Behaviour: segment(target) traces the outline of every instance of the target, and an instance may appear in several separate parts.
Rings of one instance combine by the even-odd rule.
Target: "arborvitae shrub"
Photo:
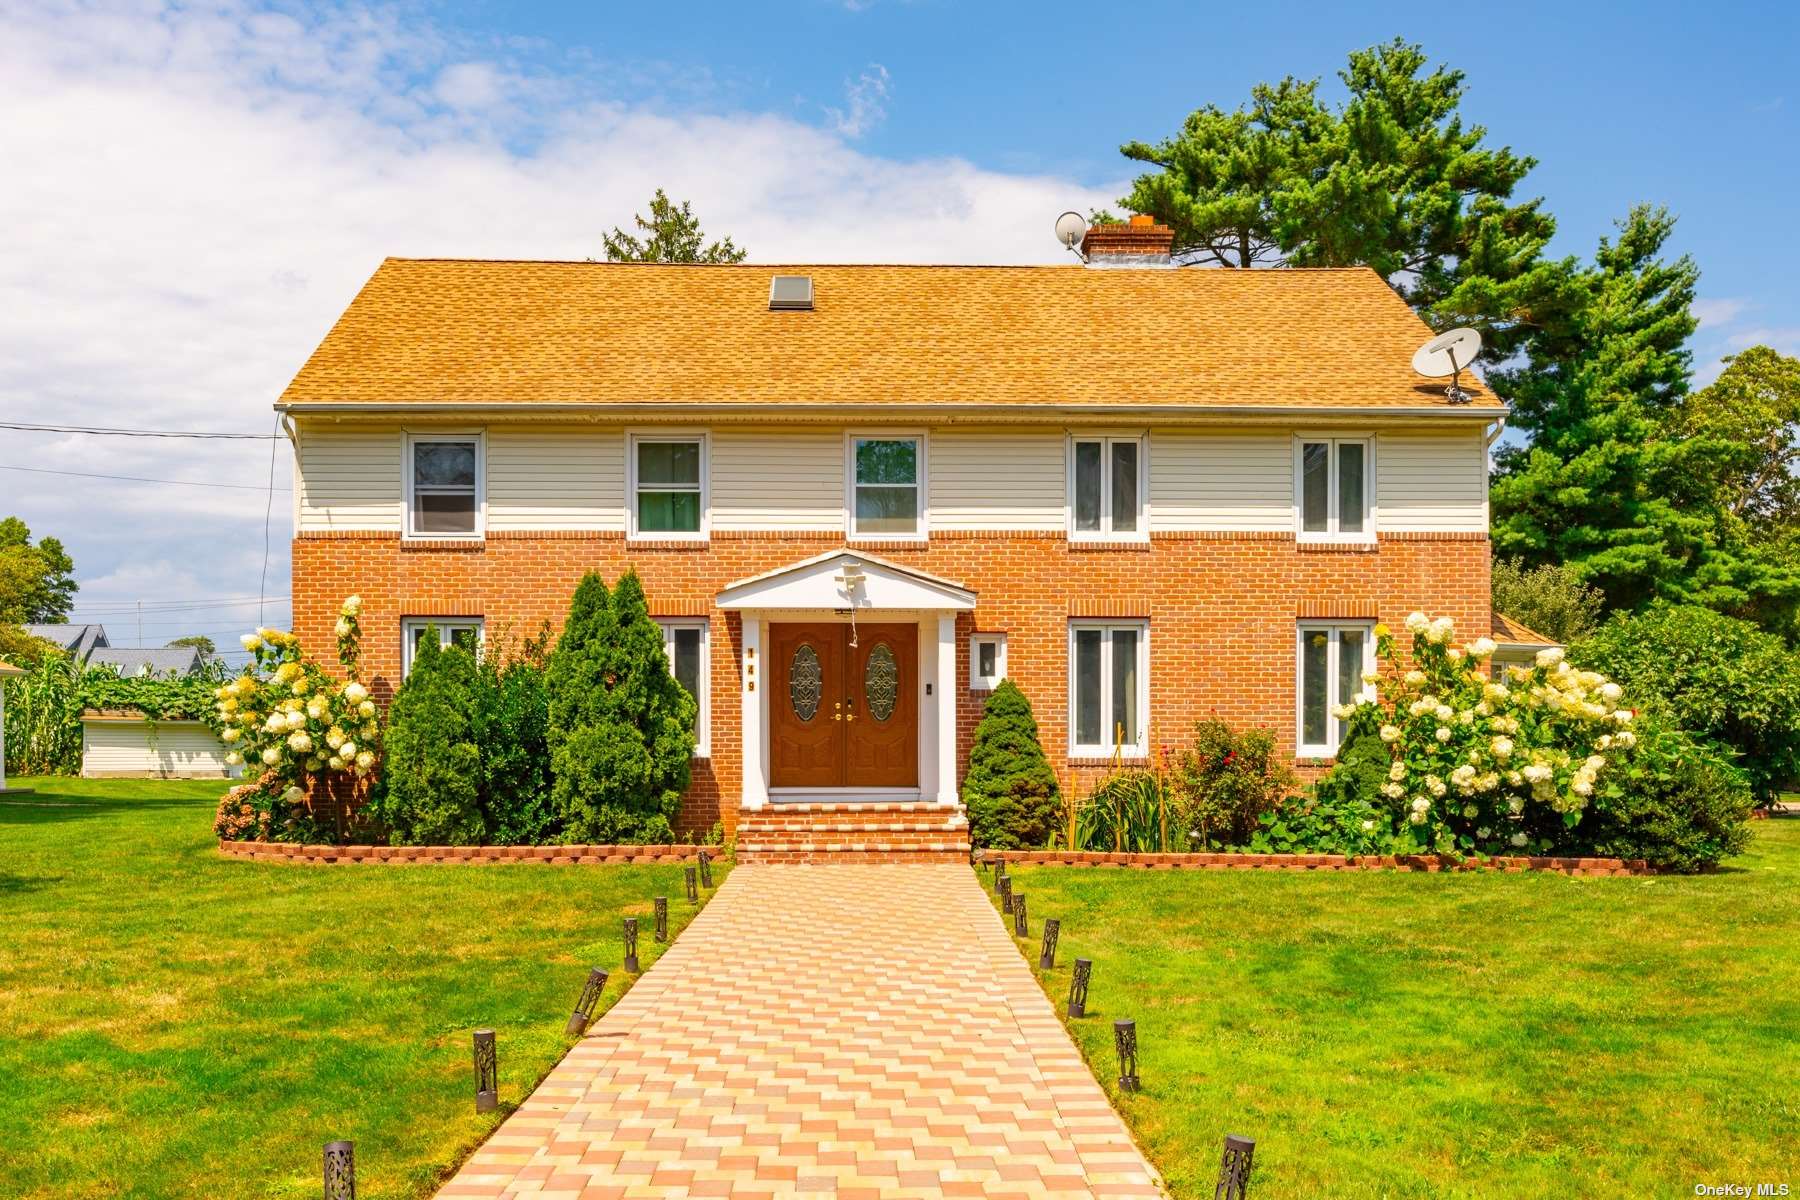
[[[970,819],[972,840],[977,846],[1001,849],[1037,848],[1047,845],[1060,824],[1061,810],[1058,783],[1039,741],[1037,726],[1029,701],[1011,680],[1003,680],[989,697],[970,752],[969,766],[961,794]]]
[[[488,836],[481,803],[482,764],[475,731],[475,692],[477,665],[473,656],[459,647],[440,649],[435,626],[422,637],[411,668],[390,709],[383,788],[371,799],[372,816],[387,827],[396,844],[459,845],[481,844]]]
[[[474,710],[475,736],[481,752],[481,802],[493,840],[501,844],[536,844],[554,840],[556,817],[551,805],[548,697],[543,660],[543,642],[528,645],[522,657],[507,659],[495,648],[479,663]]]

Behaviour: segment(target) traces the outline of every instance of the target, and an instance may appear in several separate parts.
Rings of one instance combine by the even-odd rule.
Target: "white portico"
[[[956,802],[956,613],[974,609],[976,594],[956,583],[871,555],[844,548],[730,584],[717,595],[716,606],[742,616],[742,657],[739,667],[743,730],[743,807],[756,808],[784,801]]]

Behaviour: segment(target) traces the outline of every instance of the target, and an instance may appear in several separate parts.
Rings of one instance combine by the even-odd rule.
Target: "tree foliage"
[[[67,620],[79,585],[75,582],[73,562],[58,539],[46,535],[33,544],[29,527],[19,518],[10,516],[0,520],[0,624],[57,623]]]
[[[1604,595],[1586,584],[1568,564],[1548,563],[1531,568],[1514,559],[1498,559],[1493,565],[1491,577],[1492,608],[1555,641],[1566,644],[1587,635],[1603,617]]]
[[[199,650],[202,658],[207,659],[213,657],[216,653],[216,645],[211,637],[204,635],[189,635],[176,638],[165,644],[169,647],[183,647],[190,646]]]
[[[744,260],[748,251],[736,247],[729,237],[706,244],[698,218],[693,215],[689,202],[683,201],[678,205],[668,199],[663,189],[658,188],[651,200],[649,218],[634,214],[635,225],[644,236],[640,238],[617,227],[603,237],[606,260],[616,262],[693,263],[737,263]]]
[[[990,695],[970,749],[969,763],[961,794],[970,820],[972,841],[976,846],[1003,849],[1039,848],[1047,845],[1057,828],[1060,809],[1058,782],[1039,741],[1038,729],[1029,700],[1011,680],[1002,680]]]
[[[436,627],[428,627],[414,654],[411,669],[395,697],[389,714],[383,784],[371,801],[371,815],[386,826],[397,844],[472,845],[485,841],[486,827],[481,804],[482,766],[477,737],[475,686],[479,669],[473,656],[459,646],[440,647]]]
[[[548,636],[547,627],[543,636],[526,643],[520,656],[507,656],[497,640],[491,641],[479,662],[474,683],[473,736],[481,754],[481,803],[491,840],[499,844],[537,844],[548,840],[555,830],[555,816],[550,801],[549,704],[544,669]]]
[[[569,837],[589,841],[668,841],[681,794],[689,784],[697,703],[669,672],[659,627],[650,619],[642,587],[634,571],[625,573],[611,594],[597,573],[586,576],[576,592],[564,631],[550,660],[547,683],[553,806]]]

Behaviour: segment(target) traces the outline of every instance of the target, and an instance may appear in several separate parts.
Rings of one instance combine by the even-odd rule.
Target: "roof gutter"
[[[1503,422],[1511,408],[1436,405],[1374,406],[991,403],[977,404],[916,403],[871,403],[828,405],[772,405],[765,403],[705,404],[681,403],[501,402],[426,403],[277,401],[277,412],[299,416],[336,415],[436,415],[497,414],[581,416],[596,420],[677,416],[688,420],[697,415],[724,416],[765,422],[779,417],[843,419],[853,414],[880,417],[903,415],[952,422],[974,418],[1052,416],[1159,418],[1312,419],[1423,417]]]

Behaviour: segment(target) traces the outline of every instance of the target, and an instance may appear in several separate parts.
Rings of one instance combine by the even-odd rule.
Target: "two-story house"
[[[1409,367],[1430,332],[1372,271],[1169,269],[1168,230],[1140,223],[1089,230],[1086,266],[684,265],[390,259],[381,265],[280,398],[296,460],[293,586],[297,630],[309,645],[328,645],[339,599],[360,593],[369,665],[379,694],[398,685],[426,623],[467,644],[560,622],[580,575],[637,569],[666,632],[672,670],[699,698],[699,749],[683,823],[695,829],[789,802],[835,800],[951,806],[987,691],[1010,676],[1032,700],[1050,758],[1065,777],[1152,755],[1207,715],[1269,727],[1304,766],[1333,754],[1341,733],[1332,709],[1361,685],[1378,619],[1397,625],[1413,608],[1452,615],[1469,636],[1488,632],[1487,451],[1506,409],[1482,388],[1460,406]]]

